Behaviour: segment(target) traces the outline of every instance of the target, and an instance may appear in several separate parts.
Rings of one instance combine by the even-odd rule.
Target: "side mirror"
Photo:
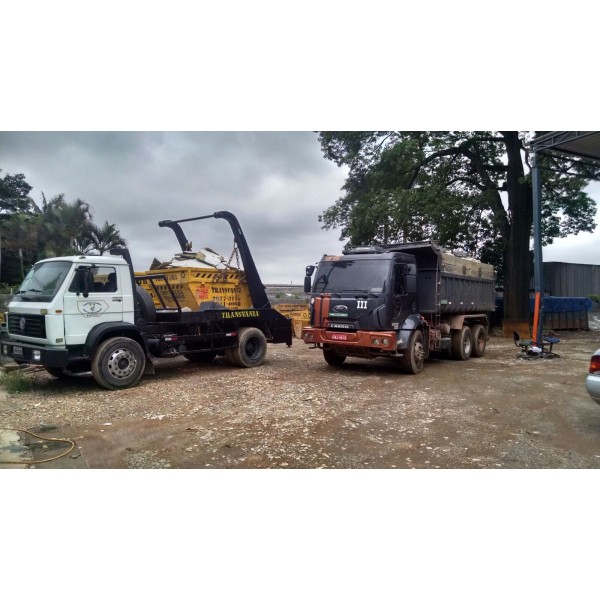
[[[311,277],[314,272],[315,268],[315,265],[308,265],[306,268],[306,274],[304,280],[304,292],[306,293],[310,293],[312,286],[312,284]]]
[[[77,294],[81,293],[85,299],[88,297],[91,289],[92,289],[91,272],[89,268],[81,267],[76,270],[77,284]]]
[[[307,275],[304,279],[304,292],[306,293],[310,293],[312,286],[312,282],[311,277]]]

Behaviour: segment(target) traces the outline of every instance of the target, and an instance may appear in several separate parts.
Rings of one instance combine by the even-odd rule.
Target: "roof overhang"
[[[600,164],[600,132],[596,131],[556,131],[534,138],[531,142],[532,151],[547,154],[560,155],[564,157],[578,157],[586,161],[590,161],[596,164]]]

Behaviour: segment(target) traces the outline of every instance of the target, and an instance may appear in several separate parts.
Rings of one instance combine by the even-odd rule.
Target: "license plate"
[[[347,341],[348,337],[347,334],[332,334],[331,337],[332,340],[345,341]]]
[[[23,356],[23,351],[22,347],[17,346],[13,346],[13,355],[18,356]]]

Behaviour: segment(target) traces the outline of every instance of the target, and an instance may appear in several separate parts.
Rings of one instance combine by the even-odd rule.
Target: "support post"
[[[542,349],[543,331],[543,312],[544,304],[543,281],[543,258],[542,254],[541,213],[541,179],[539,171],[537,152],[534,151],[532,161],[533,222],[534,240],[534,275],[535,295],[534,318],[534,327],[532,333],[533,344]]]

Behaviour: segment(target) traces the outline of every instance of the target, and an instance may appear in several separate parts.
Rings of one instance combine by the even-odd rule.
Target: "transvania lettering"
[[[251,317],[259,317],[259,310],[239,310],[241,311],[236,311],[222,312],[221,317],[222,319],[228,318]]]

